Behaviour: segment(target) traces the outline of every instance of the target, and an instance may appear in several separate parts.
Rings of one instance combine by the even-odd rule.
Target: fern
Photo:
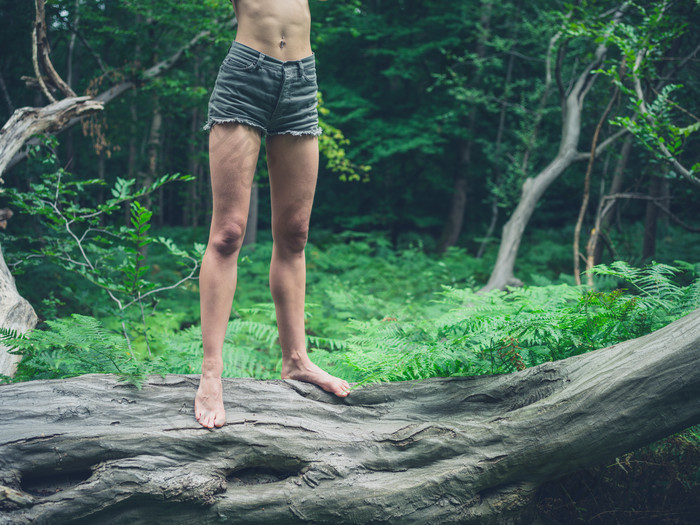
[[[122,380],[139,386],[151,369],[143,362],[137,361],[121,335],[106,329],[101,322],[94,318],[77,314],[73,314],[70,318],[46,321],[47,330],[34,329],[23,336],[3,331],[2,343],[13,348],[12,353],[23,355],[14,380],[66,378],[89,373],[114,373]]]
[[[361,382],[390,381],[441,376],[489,373],[505,373],[551,360],[561,359],[607,346],[648,333],[674,320],[697,307],[700,296],[700,278],[685,286],[675,281],[682,269],[657,263],[641,269],[623,263],[595,267],[596,275],[610,276],[626,283],[630,290],[618,289],[608,292],[596,292],[566,285],[554,285],[513,289],[508,292],[496,291],[480,296],[471,290],[445,287],[440,295],[442,304],[450,308],[447,312],[433,318],[389,322],[373,321],[354,324],[355,334],[348,339],[347,363],[362,377]]]

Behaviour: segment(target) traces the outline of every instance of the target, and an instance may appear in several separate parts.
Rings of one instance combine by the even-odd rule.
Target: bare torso
[[[238,22],[237,41],[261,52],[284,61],[289,60],[297,60],[312,55],[310,43],[310,28],[311,20],[308,0],[232,0]]]

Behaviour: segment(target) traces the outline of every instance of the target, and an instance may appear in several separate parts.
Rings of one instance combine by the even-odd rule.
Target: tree
[[[36,324],[37,317],[32,307],[17,291],[14,280],[4,260],[0,246],[0,327],[22,333],[33,328]],[[0,344],[0,375],[13,376],[16,370],[16,366],[21,357],[10,353],[5,345]]]
[[[112,376],[94,375],[59,381],[40,381],[0,386],[0,517],[0,523],[168,521],[174,523],[228,519],[252,523],[391,523],[400,522],[479,523],[532,523],[532,498],[541,483],[586,466],[593,465],[700,422],[700,368],[697,364],[699,310],[655,332],[608,348],[507,375],[441,379],[375,385],[355,391],[344,401],[308,384],[291,381],[225,380],[225,399],[229,406],[227,426],[211,432],[198,426],[191,414],[197,379],[189,376],[152,377],[141,391],[120,383]]]
[[[697,123],[683,128],[669,124],[667,99],[674,86],[668,84],[697,52],[697,43],[692,43],[686,56],[676,57],[682,46],[686,28],[683,23],[691,10],[685,6],[664,2],[648,10],[632,2],[625,2],[614,7],[610,21],[602,23],[597,20],[606,17],[582,11],[578,14],[582,19],[575,21],[568,20],[550,43],[550,51],[556,49],[555,44],[562,36],[594,38],[599,43],[594,56],[580,74],[571,77],[569,90],[565,90],[561,75],[566,43],[559,45],[555,71],[562,102],[562,129],[558,152],[548,165],[535,176],[524,180],[518,205],[504,226],[497,259],[488,282],[482,291],[521,284],[514,274],[515,261],[525,228],[544,192],[577,160],[590,160],[587,181],[596,154],[601,152],[623,133],[628,131],[654,152],[656,160],[671,166],[674,171],[694,185],[700,184],[696,174],[698,167],[686,168],[679,160],[686,138],[698,128]],[[584,124],[584,99],[601,72],[611,77],[615,86],[624,94],[632,96],[631,115],[617,114],[612,120],[622,125],[622,130],[599,142],[598,137],[601,127],[612,109],[617,90],[610,96],[594,133],[590,153],[578,152],[578,146]],[[641,79],[654,81],[654,73],[645,72],[645,57],[651,54],[676,64],[651,90],[658,94],[653,108],[647,105]],[[609,49],[619,51],[622,57],[612,60],[612,66],[604,66]],[[590,270],[595,250],[596,232],[588,249],[587,265]],[[550,58],[552,53],[548,53],[547,85],[552,83]],[[581,214],[577,228],[575,257],[578,262],[578,232],[582,218]],[[623,78],[626,67],[630,68],[629,83]],[[583,198],[582,215],[587,205],[587,197]],[[642,18],[637,27],[633,25],[637,18]]]

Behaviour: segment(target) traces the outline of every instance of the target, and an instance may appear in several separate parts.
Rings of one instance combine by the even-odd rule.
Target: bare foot
[[[225,411],[223,403],[223,391],[220,377],[216,376],[211,376],[202,374],[198,390],[196,395],[194,408],[197,421],[205,428],[222,427],[225,423]]]
[[[349,394],[350,386],[346,381],[336,377],[324,371],[316,365],[305,355],[295,358],[284,359],[283,364],[281,377],[284,379],[292,379],[310,383],[317,385],[327,392],[332,393],[339,397],[345,397]]]

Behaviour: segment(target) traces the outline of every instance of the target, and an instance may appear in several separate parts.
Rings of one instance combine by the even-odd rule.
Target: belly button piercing
[[[282,36],[281,40],[279,45],[280,49],[284,48],[286,44],[284,36]]]

